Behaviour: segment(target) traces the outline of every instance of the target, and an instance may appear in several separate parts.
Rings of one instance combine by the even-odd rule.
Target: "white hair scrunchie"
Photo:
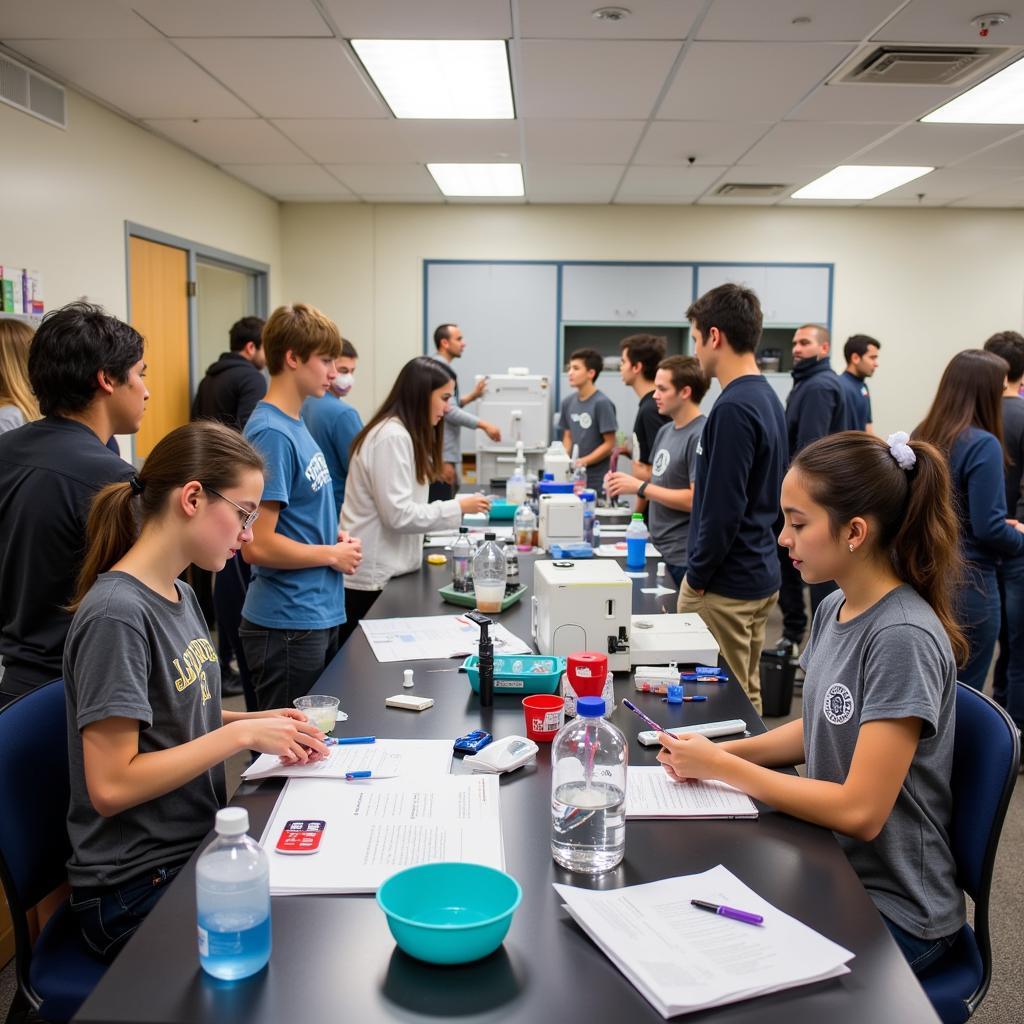
[[[899,431],[888,436],[887,441],[891,455],[902,470],[909,471],[915,466],[917,459],[916,455],[907,442],[909,441],[909,435],[903,431]]]

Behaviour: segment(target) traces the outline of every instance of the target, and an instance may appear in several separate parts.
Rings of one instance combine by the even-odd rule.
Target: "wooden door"
[[[141,428],[135,439],[135,457],[145,458],[159,440],[175,428],[188,422],[190,409],[189,317],[188,301],[188,260],[187,251],[132,236],[129,241],[129,276],[131,323],[145,338],[146,385],[150,395]]]

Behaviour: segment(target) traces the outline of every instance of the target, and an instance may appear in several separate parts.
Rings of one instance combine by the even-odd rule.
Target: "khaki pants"
[[[677,605],[677,612],[699,614],[720,647],[721,654],[734,677],[744,690],[759,715],[762,711],[759,663],[764,644],[767,618],[778,597],[776,593],[764,599],[742,600],[707,592],[702,595],[697,593],[684,578],[680,587]]]

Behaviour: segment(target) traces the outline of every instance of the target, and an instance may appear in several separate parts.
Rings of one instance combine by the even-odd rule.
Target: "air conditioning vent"
[[[936,48],[901,46],[881,46],[862,53],[831,79],[830,84],[848,83],[865,84],[953,86],[996,61],[1008,52],[1007,48],[982,48],[978,47]]]
[[[66,109],[66,93],[63,87],[4,55],[0,54],[0,100],[22,111],[61,128],[67,128]]]
[[[723,197],[738,198],[766,198],[780,195],[789,187],[785,184],[763,183],[727,183],[722,185],[715,191],[714,195]]]

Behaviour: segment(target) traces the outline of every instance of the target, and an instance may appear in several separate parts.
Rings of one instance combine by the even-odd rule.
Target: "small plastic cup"
[[[340,699],[332,696],[312,694],[293,699],[294,706],[305,714],[308,721],[327,735],[335,728]]]
[[[501,612],[501,607],[505,594],[506,585],[504,581],[493,583],[482,583],[474,580],[474,593],[478,612],[489,614],[496,614]]]
[[[559,695],[538,694],[525,697],[523,702],[527,738],[539,743],[550,743],[564,723],[564,698]]]

